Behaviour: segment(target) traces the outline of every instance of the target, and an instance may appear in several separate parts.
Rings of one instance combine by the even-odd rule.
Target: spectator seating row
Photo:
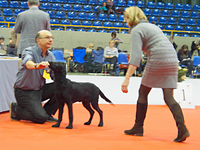
[[[145,8],[145,7],[150,8],[167,9],[185,10],[189,10],[200,11],[200,6],[198,5],[194,5],[193,7],[189,4],[185,4],[177,3],[174,7],[173,3],[166,3],[166,4],[162,2],[158,2],[156,3],[151,1],[149,2],[148,3],[146,7],[143,1],[137,1],[137,3],[136,5],[134,0],[127,0],[129,1],[123,0],[113,0],[115,6],[121,6],[125,7],[128,6],[132,6],[137,5],[138,7]],[[80,1],[74,0],[40,0],[41,3],[50,3],[48,4],[54,3],[52,4],[53,6],[55,2],[58,5],[54,7],[59,7],[59,3],[61,5],[62,3],[77,4],[82,4],[87,5],[85,4],[94,5],[102,5],[102,2],[106,2],[106,0],[78,0]],[[7,0],[1,0],[0,3],[0,7],[4,7],[19,8],[28,8],[27,2],[25,1],[17,2],[19,1],[10,1],[10,6]]]
[[[166,9],[162,10],[158,9],[152,9],[146,8],[145,7],[144,12],[146,16],[152,16],[150,15],[155,16],[160,16],[171,17],[169,16],[176,17],[186,17],[199,18],[199,12],[195,11],[190,11],[192,12],[187,11],[183,11],[181,12],[178,10],[173,10],[171,11]]]

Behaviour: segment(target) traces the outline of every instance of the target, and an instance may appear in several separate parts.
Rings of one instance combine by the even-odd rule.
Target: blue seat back
[[[103,59],[104,55],[103,57],[104,51],[105,50],[93,50],[92,53],[94,57],[93,63],[97,62],[98,63],[103,63]]]
[[[128,65],[129,64],[128,61],[127,54],[125,53],[118,53],[118,63],[121,64]]]
[[[75,62],[83,64],[81,63],[85,63],[84,57],[86,53],[86,49],[79,49],[73,48],[73,52],[74,60],[73,62],[75,63]]]
[[[198,66],[200,63],[200,56],[194,56],[193,63],[194,66]]]
[[[61,62],[66,62],[66,60],[64,60],[63,52],[60,50],[53,50],[52,52],[54,55],[56,59],[56,61]]]

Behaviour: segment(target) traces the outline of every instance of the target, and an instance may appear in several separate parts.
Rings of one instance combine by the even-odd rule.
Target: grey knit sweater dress
[[[142,78],[142,85],[153,88],[175,88],[177,87],[178,63],[177,55],[175,50],[172,45],[168,39],[163,33],[161,29],[155,25],[150,23],[146,23],[143,19],[138,24],[131,29],[130,37],[131,39],[131,48],[130,52],[131,52],[129,63],[131,64],[139,67],[141,59],[142,53],[143,50],[148,56],[148,58]]]

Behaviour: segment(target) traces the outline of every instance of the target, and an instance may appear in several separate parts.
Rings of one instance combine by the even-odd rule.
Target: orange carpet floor
[[[74,118],[73,129],[64,129],[68,124],[68,114],[66,105],[60,128],[54,128],[50,127],[55,123],[46,122],[45,124],[36,124],[26,121],[11,121],[9,117],[9,112],[0,113],[0,149],[3,150],[179,150],[200,150],[200,106],[196,106],[196,109],[184,109],[183,111],[187,127],[190,132],[190,137],[185,142],[181,143],[172,142],[177,135],[177,129],[172,115],[167,106],[159,105],[149,105],[148,108],[144,128],[144,136],[141,137],[125,135],[124,130],[132,127],[134,125],[136,105],[118,105],[112,106],[108,104],[100,104],[100,108],[103,110],[104,120],[104,127],[98,127],[99,120],[99,116],[96,111],[91,126],[86,126],[82,124],[87,121],[89,117],[89,113],[83,108],[82,104],[73,104],[74,114]],[[57,114],[55,116],[57,119]]]

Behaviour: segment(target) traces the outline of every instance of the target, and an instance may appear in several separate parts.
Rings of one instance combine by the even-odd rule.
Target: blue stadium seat
[[[194,38],[200,37],[199,35],[195,34],[193,34],[192,37],[196,37]]]
[[[87,1],[88,0],[79,0],[78,3],[81,4],[88,4]]]
[[[170,11],[166,9],[165,9],[163,10],[162,11],[162,16],[169,17],[170,15]]]
[[[75,4],[77,3],[77,0],[68,0],[68,3]]]
[[[120,6],[125,7],[126,5],[126,1],[124,0],[119,0],[117,5]]]
[[[185,31],[194,31],[193,27],[189,26],[186,26],[185,29]]]
[[[160,17],[158,23],[161,24],[167,24],[167,18],[165,17]]]
[[[51,19],[50,22],[50,24],[59,24],[59,20],[55,19]]]
[[[163,25],[159,24],[157,25],[162,31],[164,29]]]
[[[175,30],[178,30],[183,31],[184,29],[182,26],[178,25],[175,27]]]
[[[182,11],[181,13],[181,17],[188,17],[186,18],[190,17],[190,13],[187,11]]]
[[[17,1],[10,1],[10,8],[19,8],[19,2]]]
[[[113,14],[111,14],[108,16],[108,20],[111,21],[118,21],[117,15]]]
[[[82,11],[82,6],[78,4],[74,5],[73,6],[73,11]]]
[[[83,11],[86,12],[92,12],[92,6],[88,5],[84,5],[83,7]]]
[[[1,0],[0,3],[0,7],[6,8],[4,7],[9,7],[8,3],[9,2],[5,0]]]
[[[155,8],[156,6],[155,2],[151,1],[149,1],[147,5],[148,8]]]
[[[128,34],[128,32],[126,31],[121,31],[121,34]]]
[[[145,6],[144,2],[142,1],[137,1],[137,6],[141,8],[144,8]]]
[[[106,2],[106,0],[99,0],[98,5],[102,5],[103,2]]]
[[[183,10],[183,4],[179,3],[178,2],[175,6],[175,9],[179,10]]]
[[[181,36],[177,33],[174,33],[173,36]]]
[[[175,17],[180,17],[180,12],[177,10],[173,10],[172,12],[172,16]]]
[[[62,28],[55,28],[54,30],[60,31],[64,31],[64,29]]]
[[[200,19],[197,20],[197,25],[200,26]]]
[[[96,32],[96,30],[92,29],[91,29],[86,32]]]
[[[152,14],[152,10],[148,8],[145,8],[144,11],[145,15],[148,16]]]
[[[100,30],[97,32],[102,33],[106,33],[108,32],[104,30]]]
[[[199,18],[199,13],[195,11],[192,11],[191,13],[191,17],[194,18]]]
[[[13,14],[12,9],[8,8],[4,8],[3,11],[3,15],[6,16],[13,16]]]
[[[157,23],[158,20],[157,17],[151,16],[149,19],[150,24],[153,20],[154,21]]]
[[[49,3],[42,3],[42,9],[45,10],[51,10],[51,4]]]
[[[81,32],[85,32],[87,31],[83,29],[79,29],[77,31]]]
[[[190,4],[185,4],[184,3],[183,10],[192,10],[192,8]]]
[[[13,17],[7,17],[5,18],[6,22],[15,22],[15,18]]]
[[[98,4],[97,6],[94,6],[93,11],[93,12],[97,13],[99,8]]]
[[[94,21],[93,24],[93,26],[102,26],[102,22],[98,21]]]
[[[171,25],[166,25],[165,28],[165,30],[174,30],[174,27]]]
[[[124,19],[124,15],[119,15],[119,21],[122,21],[123,23]]]
[[[191,18],[189,19],[188,20],[188,25],[196,26],[194,25],[196,25],[196,20]]]
[[[39,0],[39,2],[48,2],[48,0]]]
[[[200,5],[195,4],[193,7],[193,10],[196,11],[200,11]]]
[[[52,10],[61,10],[61,4],[59,3],[53,3],[52,6]]]
[[[187,20],[184,18],[179,18],[178,20],[178,24],[181,25],[187,25]]]
[[[190,35],[188,34],[184,34],[181,36],[186,37],[190,37]]]
[[[23,1],[22,1],[20,5],[20,8],[26,9],[30,8],[28,6],[28,3]]]
[[[72,25],[81,25],[81,22],[78,20],[73,20],[72,23]]]
[[[113,24],[110,22],[104,22],[103,26],[108,27],[113,27]]]
[[[103,21],[107,21],[108,19],[106,14],[101,13],[100,15],[99,13],[98,20]]]
[[[63,4],[63,10],[68,11],[72,11],[72,7],[71,4]]]
[[[16,16],[20,13],[24,11],[23,9],[15,9],[14,12],[14,16]]]
[[[153,9],[152,14],[154,16],[161,16],[161,10],[159,9]]]
[[[165,4],[162,2],[157,2],[156,8],[161,9],[165,9]]]
[[[48,2],[55,3],[57,2],[57,0],[48,0]],[[59,0],[58,1],[59,1]]]
[[[65,20],[61,20],[61,24],[68,25],[70,25],[70,21],[67,19],[63,19]]]
[[[97,3],[98,5],[97,0],[89,0],[88,4],[93,5],[97,5]]]
[[[163,32],[165,36],[169,36],[171,35],[167,32]]]
[[[8,27],[4,25],[0,25],[0,28],[6,28]]]
[[[169,10],[174,9],[174,7],[173,3],[168,2],[168,4],[167,2],[165,8],[167,9],[171,9]]]
[[[75,30],[71,28],[67,28],[69,29],[66,29],[66,31],[75,31]]]
[[[45,11],[49,14],[50,18],[55,18],[55,12],[50,10],[49,11]]]
[[[59,0],[61,4],[62,3],[67,3],[67,0]]]
[[[128,0],[127,5],[128,7],[133,6],[135,6],[135,1],[131,0]]]
[[[168,18],[168,24],[172,25],[176,25],[177,23],[177,19],[173,17],[169,17],[171,18]]]
[[[87,20],[88,18],[87,19],[87,14],[85,12],[81,12],[79,13],[78,14],[78,19],[81,20]]]
[[[2,16],[0,16],[0,21],[4,21],[4,17]],[[1,22],[0,24],[2,24]]]
[[[88,20],[97,20],[97,16],[96,13],[88,13]]]
[[[60,18],[65,19],[66,17],[65,12],[61,11],[57,11],[56,14],[56,18]]]
[[[68,12],[68,17],[66,18],[71,19],[77,19],[77,14],[74,12]]]
[[[116,22],[115,24],[114,22],[114,27],[118,27],[122,28],[123,26],[124,25],[120,22]]]
[[[83,20],[82,25],[87,26],[91,26],[93,24],[89,21],[84,21]]]
[[[200,32],[200,27],[198,26],[196,27],[195,27],[194,31],[199,32]]]
[[[115,32],[118,33],[118,31],[116,30],[110,30],[109,33]]]

